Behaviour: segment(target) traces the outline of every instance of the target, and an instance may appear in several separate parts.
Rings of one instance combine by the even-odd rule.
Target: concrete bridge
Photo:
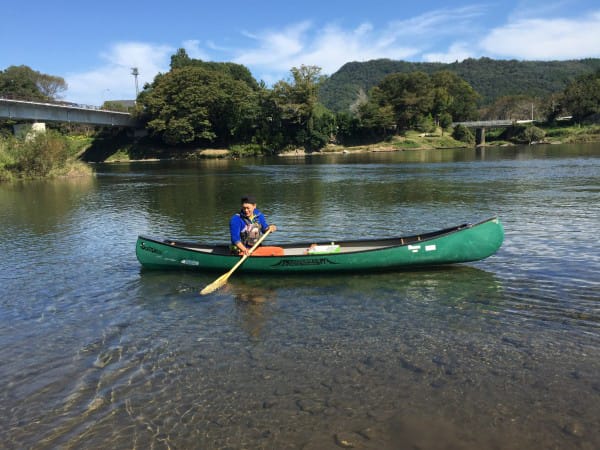
[[[485,129],[487,128],[506,127],[513,126],[517,124],[532,123],[535,121],[533,120],[491,120],[487,121],[481,121],[459,122],[453,122],[452,126],[462,125],[468,128],[476,128],[476,145],[485,145]]]
[[[138,123],[129,113],[104,110],[92,107],[33,102],[0,98],[0,119],[25,120],[32,120],[38,122],[55,122],[76,123],[107,126],[129,127],[134,128],[139,127]]]

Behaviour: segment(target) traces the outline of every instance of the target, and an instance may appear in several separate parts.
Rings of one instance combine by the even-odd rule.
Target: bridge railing
[[[463,126],[473,128],[479,128],[502,127],[511,126],[516,124],[533,123],[535,120],[497,120],[477,121],[455,122],[452,123],[452,126],[462,125]]]

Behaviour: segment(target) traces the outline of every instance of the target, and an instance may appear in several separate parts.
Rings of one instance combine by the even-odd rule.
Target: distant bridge
[[[107,126],[129,127],[134,128],[140,126],[130,113],[104,110],[91,107],[34,102],[0,98],[0,119],[25,120],[31,120],[39,122],[55,122],[76,123]]]
[[[459,122],[453,122],[452,125],[454,127],[458,125],[461,125],[465,127],[472,128],[476,128],[476,145],[485,145],[485,128],[505,127],[512,126],[519,124],[533,123],[535,120],[490,120],[488,121],[481,121]]]

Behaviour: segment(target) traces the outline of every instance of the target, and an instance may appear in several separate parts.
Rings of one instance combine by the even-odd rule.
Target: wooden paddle
[[[233,273],[254,251],[261,243],[271,231],[269,228],[259,239],[252,247],[247,254],[242,257],[228,272],[218,278],[213,282],[201,290],[200,294],[205,295],[213,292],[221,287],[226,284],[228,279]]]

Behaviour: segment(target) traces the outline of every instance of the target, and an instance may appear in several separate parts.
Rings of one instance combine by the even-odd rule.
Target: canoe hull
[[[281,273],[344,272],[398,270],[459,263],[479,260],[489,257],[499,249],[503,241],[504,232],[500,219],[492,218],[474,225],[466,224],[451,228],[421,235],[375,241],[359,241],[339,242],[343,251],[337,253],[313,255],[292,254],[281,256],[257,256],[248,258],[237,272]],[[195,248],[192,244],[168,240],[160,240],[139,235],[136,246],[136,255],[143,267],[151,269],[194,269],[202,271],[227,272],[240,258],[216,250],[225,246],[215,247],[214,252],[207,252],[205,248]],[[282,245],[285,251],[287,245]]]

